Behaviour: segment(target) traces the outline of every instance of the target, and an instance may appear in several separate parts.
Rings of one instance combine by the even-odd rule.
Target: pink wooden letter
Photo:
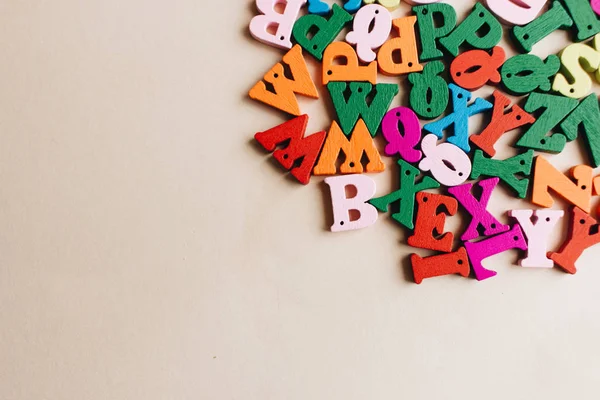
[[[382,130],[384,138],[387,140],[388,144],[385,148],[385,155],[392,156],[399,154],[401,158],[410,163],[418,162],[422,157],[422,152],[414,148],[419,142],[421,138],[421,129],[417,115],[410,109],[406,107],[398,107],[389,111],[385,116],[382,122]],[[403,126],[404,135],[401,134],[399,127],[400,122]]]
[[[470,183],[447,189],[451,193],[472,216],[471,221],[467,229],[461,237],[462,242],[477,238],[479,234],[477,229],[479,225],[484,226],[484,235],[488,236],[507,231],[510,227],[501,223],[493,216],[488,212],[486,208],[493,190],[499,182],[498,177],[482,180],[478,184],[482,189],[482,195],[478,201],[471,192],[473,185]]]
[[[373,50],[377,49],[383,45],[387,40],[391,31],[392,25],[392,18],[390,12],[383,6],[373,4],[362,7],[356,14],[354,18],[353,30],[347,34],[346,39],[348,43],[356,45],[358,57],[364,62],[369,63],[376,59],[376,54]]]
[[[465,243],[465,247],[469,256],[470,261],[477,280],[481,281],[495,276],[498,272],[486,269],[482,265],[482,261],[487,258],[511,249],[517,248],[522,250],[526,250],[527,246],[521,230],[517,223],[510,230],[501,234],[475,243],[471,242]]]
[[[555,263],[547,257],[548,247],[548,241],[553,229],[557,223],[564,215],[564,210],[512,210],[508,214],[517,220],[527,238],[528,249],[526,258],[520,260],[519,264],[523,267],[529,267],[552,268]],[[531,219],[534,214],[536,218],[535,224]]]
[[[306,4],[307,0],[256,0],[256,5],[258,9],[262,14],[256,16],[251,20],[249,28],[253,37],[260,42],[280,48],[287,49],[291,49],[292,45],[291,38],[293,27],[298,17],[301,8]],[[277,4],[283,4],[285,8],[282,14],[275,10]],[[277,28],[275,33],[269,33],[268,29],[273,26]]]
[[[336,232],[361,229],[372,225],[376,222],[378,215],[376,208],[366,202],[372,198],[376,191],[376,185],[374,180],[364,175],[357,174],[325,178],[325,183],[330,187],[334,220],[331,231]],[[350,198],[346,197],[346,187],[355,187],[356,191],[355,196]],[[360,215],[358,219],[354,220],[350,220],[350,210],[358,211]]]

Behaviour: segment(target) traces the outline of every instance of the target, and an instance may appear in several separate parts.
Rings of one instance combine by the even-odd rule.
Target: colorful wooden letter
[[[591,37],[600,32],[600,22],[592,9],[589,0],[562,0],[573,21],[577,32],[576,41],[582,41]]]
[[[514,26],[512,34],[524,52],[531,52],[533,46],[551,33],[558,29],[564,29],[572,26],[573,21],[560,3],[559,1],[553,1],[550,9],[539,17],[535,19],[530,23],[524,26]]]
[[[561,73],[556,74],[553,84],[552,89],[559,92],[565,96],[573,98],[579,98],[590,93],[592,86],[592,81],[588,73],[597,71],[600,66],[600,53],[595,50],[591,47],[580,43],[576,43],[568,46],[561,52],[560,57],[563,69],[565,70],[565,74]]]
[[[474,155],[471,179],[476,179],[483,175],[484,176],[497,177],[514,190],[519,197],[524,199],[526,197],[530,179],[529,178],[533,162],[534,151],[530,150],[524,153],[505,160],[496,160],[485,157],[481,150],[476,150]],[[523,175],[523,177],[518,177],[516,174]]]
[[[467,252],[463,246],[457,252],[439,255],[423,258],[416,254],[411,254],[411,262],[414,275],[415,283],[420,284],[423,279],[454,274],[459,274],[465,278],[469,276],[470,270],[469,262]]]
[[[439,138],[443,138],[443,131],[453,125],[453,136],[448,137],[448,142],[452,143],[468,153],[470,149],[468,137],[468,120],[471,116],[492,108],[492,104],[482,98],[477,98],[474,103],[468,106],[468,103],[471,99],[471,93],[453,84],[449,84],[449,88],[452,94],[453,113],[452,113],[437,121],[424,125],[424,129],[434,134]]]
[[[419,168],[423,171],[430,171],[433,177],[442,184],[448,186],[455,186],[464,183],[468,178],[471,172],[471,162],[467,154],[455,145],[448,143],[443,143],[437,146],[437,136],[430,134],[424,137],[421,144],[421,148],[424,156],[419,164]]]
[[[350,139],[345,136],[335,121],[332,124],[326,139],[318,162],[313,171],[314,175],[335,175],[337,170],[336,163],[342,151],[345,156],[345,160],[341,165],[339,169],[340,173],[344,174],[359,173],[363,173],[363,166],[361,162],[363,154],[367,157],[368,161],[364,170],[367,172],[379,172],[384,171],[385,167],[364,122],[361,118],[356,125]]]
[[[437,44],[438,40],[446,36],[455,28],[457,19],[456,12],[450,4],[438,3],[413,7],[413,11],[417,17],[417,24],[419,29],[421,44],[421,53],[420,60],[423,61],[437,60],[443,57],[442,51],[438,49]]]
[[[302,53],[300,46],[296,45],[283,57],[283,62],[275,65],[263,78],[264,82],[260,81],[250,90],[249,95],[251,98],[296,116],[301,114],[295,94],[303,95],[315,99],[319,97],[317,90],[312,80]],[[292,73],[292,80],[285,76],[283,63],[287,64]],[[269,83],[273,90],[267,89],[265,82]]]
[[[489,82],[498,83],[502,80],[497,70],[501,67],[505,59],[505,52],[500,46],[494,46],[491,54],[483,50],[472,50],[464,52],[454,59],[450,67],[450,75],[454,82],[461,87],[468,90],[475,90],[482,87]]]
[[[393,76],[414,72],[422,71],[423,67],[419,62],[414,27],[416,20],[415,16],[400,18],[393,20],[393,26],[397,29],[399,37],[388,40],[381,48],[378,53],[378,57],[379,67],[382,73]],[[395,51],[400,54],[400,62],[395,62],[394,55]]]
[[[366,82],[331,82],[327,86],[331,96],[342,130],[346,135],[350,134],[358,120],[362,117],[370,133],[373,137],[377,134],[382,120],[388,109],[394,97],[398,94],[399,89],[397,84],[378,84],[374,86]],[[375,93],[369,106],[367,103],[367,98],[371,93],[375,89]],[[350,96],[347,100],[345,95],[348,85],[350,90]]]
[[[420,171],[403,160],[398,160],[398,164],[400,169],[399,174],[400,186],[398,190],[379,198],[372,199],[370,203],[382,212],[386,212],[389,205],[399,202],[398,212],[391,215],[394,220],[410,229],[414,229],[414,219],[415,197],[416,193],[428,189],[434,189],[440,187],[439,183],[430,177],[424,176],[420,183],[415,183]]]
[[[480,200],[476,199],[472,193],[473,183],[468,183],[460,186],[448,188],[448,192],[453,195],[471,216],[471,220],[467,228],[461,237],[461,241],[467,241],[479,237],[478,227],[481,225],[484,229],[484,235],[487,236],[493,235],[507,231],[510,227],[499,222],[495,217],[491,215],[487,209],[487,205],[494,189],[500,180],[496,177],[482,180],[477,183],[482,190]]]
[[[377,62],[373,62],[366,66],[361,66],[359,62],[358,57],[353,47],[347,43],[343,42],[334,42],[325,49],[323,57],[323,70],[322,81],[324,86],[330,82],[337,81],[367,81],[374,85],[377,83]]]
[[[571,174],[575,180],[574,182],[551,165],[546,159],[541,156],[537,156],[535,164],[532,197],[531,202],[542,207],[548,208],[553,206],[554,201],[548,191],[551,189],[566,200],[576,206],[589,213],[591,209],[592,181],[593,168],[585,165],[580,165],[576,166],[571,169]]]
[[[575,140],[581,130],[585,135],[586,143],[592,166],[596,167],[600,166],[600,110],[598,104],[597,94],[593,93],[583,99],[577,107],[560,125],[561,129],[568,140]]]
[[[305,131],[308,121],[308,115],[302,115],[273,128],[263,132],[256,133],[255,138],[265,149],[273,153],[274,158],[287,170],[291,170],[291,174],[300,182],[306,185],[309,183],[311,172],[324,142],[326,133],[322,131],[304,138]],[[289,142],[285,148],[275,150],[276,146],[285,142]],[[300,162],[299,166],[295,162]]]
[[[409,98],[409,102],[412,109],[422,118],[431,119],[439,117],[446,109],[449,101],[449,91],[447,82],[439,75],[444,69],[444,64],[440,61],[433,61],[426,64],[422,73],[411,73],[408,77],[409,82],[413,85]]]
[[[452,197],[436,194],[424,192],[419,192],[416,197],[418,208],[415,228],[412,236],[408,237],[408,244],[413,247],[421,248],[445,252],[451,252],[454,238],[453,234],[450,232],[443,233],[446,219],[446,215],[453,216],[456,214],[458,205],[456,200]],[[440,209],[442,205],[446,211]]]
[[[458,55],[460,46],[466,43],[477,49],[490,49],[498,44],[502,36],[502,26],[494,16],[480,3],[476,3],[472,12],[447,36],[440,39],[440,43],[445,47],[448,52],[454,56]]]
[[[501,68],[502,81],[507,90],[512,94],[521,95],[530,93],[536,90],[547,92],[551,89],[552,85],[551,78],[554,77],[560,68],[560,59],[555,55],[549,55],[545,61],[535,55],[527,54],[521,54],[508,59]]]
[[[545,136],[550,132],[577,106],[577,101],[566,97],[547,94],[542,94],[534,92],[528,98],[524,108],[529,113],[533,113],[538,110],[543,109],[542,113],[517,142],[516,145],[522,147],[549,152],[558,153],[562,151],[567,141],[567,137],[563,134],[559,133],[555,133],[550,136]]]
[[[280,48],[287,49],[291,49],[292,45],[291,39],[292,29],[298,17],[301,8],[305,5],[307,0],[256,0],[256,5],[258,9],[262,14],[256,16],[251,20],[249,28],[252,36],[260,42]],[[284,5],[284,9],[281,13],[275,10],[275,6],[279,4]],[[268,28],[276,25],[276,33],[269,33]]]
[[[534,20],[546,3],[546,0],[522,0],[517,2],[510,0],[487,0],[487,5],[490,10],[503,21],[506,23],[514,25],[524,25]]]
[[[489,270],[483,267],[482,262],[485,259],[511,249],[527,250],[527,246],[521,230],[518,224],[515,224],[510,230],[499,235],[474,243],[472,242],[464,243],[477,280],[481,281],[497,275],[496,271]]]
[[[548,253],[549,258],[553,260],[556,264],[564,270],[574,275],[577,271],[575,263],[586,249],[596,244],[600,243],[600,232],[598,222],[579,208],[573,207],[571,214],[571,218],[568,238],[561,248],[559,252],[552,252]]]
[[[309,14],[302,17],[296,22],[293,28],[293,36],[297,43],[309,53],[319,60],[322,59],[323,53],[327,46],[334,41],[337,36],[342,30],[346,24],[352,20],[352,15],[335,3],[332,8],[332,14],[329,20],[317,15]],[[317,31],[314,35],[310,35],[313,31]]]
[[[376,191],[376,185],[374,180],[364,175],[347,175],[349,176],[332,177],[326,178],[325,182],[330,188],[334,221],[334,223],[331,227],[331,232],[337,232],[361,229],[365,228],[374,224],[378,217],[377,210],[371,205],[367,201],[371,199]],[[356,190],[356,195],[350,199],[346,195],[346,187],[353,186]],[[352,221],[350,213],[351,210],[358,211],[359,215],[358,219]]]
[[[398,107],[389,111],[384,118],[382,122],[382,132],[384,137],[388,143],[385,149],[385,154],[390,157],[398,154],[400,157],[408,162],[413,163],[420,161],[422,157],[422,152],[415,149],[421,139],[421,127],[417,116],[410,108],[404,107]],[[399,127],[400,123],[403,127],[403,135],[400,131]]]
[[[527,257],[519,261],[519,265],[523,267],[529,267],[552,268],[554,264],[551,260],[547,258],[548,246],[547,242],[556,224],[564,216],[564,211],[560,210],[511,210],[508,214],[517,220],[523,231],[527,239]],[[532,220],[535,215],[535,222]]]
[[[392,25],[392,17],[388,10],[383,6],[372,4],[374,5],[368,5],[360,9],[354,17],[353,30],[346,35],[346,41],[351,44],[356,45],[358,58],[362,61],[368,63],[375,60],[377,56],[374,51],[383,45],[387,40],[391,31]]]
[[[495,144],[500,137],[505,133],[522,126],[536,121],[531,115],[527,113],[517,105],[510,106],[511,100],[497,90],[493,92],[494,104],[492,119],[488,126],[480,133],[470,137],[470,141],[482,150],[488,155],[492,157],[496,154]],[[508,112],[504,112],[508,109]]]

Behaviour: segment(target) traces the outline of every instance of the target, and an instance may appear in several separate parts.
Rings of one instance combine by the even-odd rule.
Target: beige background
[[[406,233],[385,214],[370,229],[341,234],[327,233],[330,216],[328,192],[320,178],[307,187],[294,183],[251,141],[254,133],[283,122],[284,115],[246,99],[247,90],[281,57],[282,52],[253,41],[246,32],[254,9],[250,1],[26,0],[0,3],[0,374],[0,400],[67,399],[258,399],[597,399],[600,391],[600,271],[597,260],[600,248],[586,252],[574,277],[555,270],[524,269],[514,265],[519,255],[512,251],[487,260],[486,265],[499,271],[498,277],[480,283],[459,277],[443,277],[414,285],[407,263]],[[311,115],[310,131],[327,128],[333,116],[327,94],[319,101],[302,101],[302,108]],[[501,188],[492,196],[491,208],[505,222],[507,208],[530,207]],[[570,143],[564,153],[550,159],[563,170],[584,160],[581,143]],[[553,54],[568,43],[566,33],[556,33],[534,49],[538,55]],[[395,187],[396,173],[391,169],[375,177],[380,195]],[[506,149],[519,133],[513,132],[502,139],[500,157],[515,153]],[[407,94],[404,79],[394,105],[402,104]],[[456,2],[461,19],[473,2]],[[566,218],[553,239],[553,247],[562,241]],[[470,122],[473,133],[481,128],[481,117]],[[459,229],[460,217],[449,221],[449,229]],[[406,4],[393,15],[407,15]],[[317,63],[310,64],[317,78]]]

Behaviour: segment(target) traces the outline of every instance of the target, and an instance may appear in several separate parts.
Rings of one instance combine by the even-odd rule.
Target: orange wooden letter
[[[298,94],[313,98],[320,97],[312,80],[305,61],[302,54],[302,49],[299,45],[295,45],[287,54],[283,56],[283,62],[287,64],[291,70],[292,80],[285,76],[283,63],[276,64],[263,78],[264,82],[260,81],[250,90],[249,95],[251,98],[257,100],[293,115],[298,116],[301,114],[297,100],[295,95]],[[265,81],[271,85],[273,90],[268,90]]]
[[[582,254],[584,250],[596,244],[600,243],[600,233],[598,229],[598,224],[596,220],[577,207],[573,207],[570,225],[568,239],[562,246],[559,252],[549,252],[548,257],[554,261],[559,267],[572,274],[576,274],[576,268],[575,263]]]
[[[492,119],[490,123],[481,133],[470,136],[470,141],[477,146],[492,158],[496,153],[494,145],[503,134],[526,124],[531,124],[536,120],[516,104],[510,107],[511,100],[497,90],[493,92],[494,104]],[[507,108],[511,108],[506,113]]]
[[[589,213],[591,208],[592,180],[592,174],[593,170],[590,166],[582,165],[576,166],[571,169],[571,174],[577,183],[575,183],[570,179],[552,166],[546,159],[541,156],[536,157],[533,185],[532,200],[533,203],[542,207],[552,207],[554,201],[550,195],[548,190],[552,189],[558,194],[565,199],[576,206]]]
[[[399,18],[394,20],[393,25],[398,31],[399,37],[391,39],[384,44],[380,49],[378,53],[378,61],[381,72],[387,75],[397,75],[422,71],[423,67],[419,62],[415,36],[414,25],[416,21],[416,16],[407,16],[409,17]],[[400,56],[400,62],[395,62],[394,57],[394,52],[398,52]]]
[[[374,85],[377,83],[377,63],[375,60],[366,66],[360,66],[357,54],[352,46],[345,42],[335,42],[326,47],[323,57],[323,72],[322,81],[324,85],[332,81],[367,81]],[[336,60],[339,64],[333,64]]]
[[[424,192],[419,192],[416,197],[418,204],[418,209],[414,232],[408,239],[408,244],[413,247],[435,250],[446,252],[451,252],[454,238],[452,232],[443,233],[446,217],[446,213],[451,216],[456,214],[458,205],[457,200],[451,197],[443,195]],[[446,212],[439,210],[442,205],[446,208]]]
[[[359,119],[349,139],[344,135],[337,122],[333,121],[318,162],[313,171],[314,175],[335,175],[337,171],[336,167],[336,163],[341,151],[345,156],[345,161],[340,167],[341,174],[359,173],[363,173],[363,166],[360,161],[364,152],[369,161],[364,169],[367,172],[379,172],[384,171],[385,167],[375,146],[372,138],[363,120]]]
[[[469,277],[470,269],[468,254],[463,246],[457,252],[444,254],[423,258],[416,254],[411,254],[411,262],[413,270],[415,282],[419,284],[426,278],[455,274],[459,274],[464,277]]]

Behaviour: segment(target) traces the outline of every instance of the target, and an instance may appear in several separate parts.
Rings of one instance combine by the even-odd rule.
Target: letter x
[[[447,189],[472,216],[471,222],[461,237],[461,241],[467,241],[479,237],[479,233],[477,229],[479,225],[484,226],[484,235],[488,236],[507,231],[510,227],[501,223],[493,216],[486,209],[493,190],[499,182],[499,178],[496,177],[483,180],[477,183],[482,188],[482,194],[478,201],[471,192],[473,184],[469,183]]]
[[[393,219],[410,229],[414,229],[414,214],[416,193],[428,189],[438,188],[440,184],[432,178],[427,176],[423,177],[420,183],[416,184],[416,178],[422,172],[403,160],[398,160],[398,164],[400,168],[400,189],[385,196],[370,200],[369,203],[382,212],[386,212],[389,205],[399,201],[399,212],[392,214]]]
[[[453,113],[448,115],[437,121],[424,125],[424,129],[434,134],[439,138],[443,138],[443,131],[453,125],[453,136],[449,137],[447,141],[457,146],[467,153],[470,151],[468,128],[468,118],[493,107],[491,103],[481,98],[477,98],[469,107],[468,103],[471,99],[472,93],[454,84],[449,84],[449,88],[452,94]]]

